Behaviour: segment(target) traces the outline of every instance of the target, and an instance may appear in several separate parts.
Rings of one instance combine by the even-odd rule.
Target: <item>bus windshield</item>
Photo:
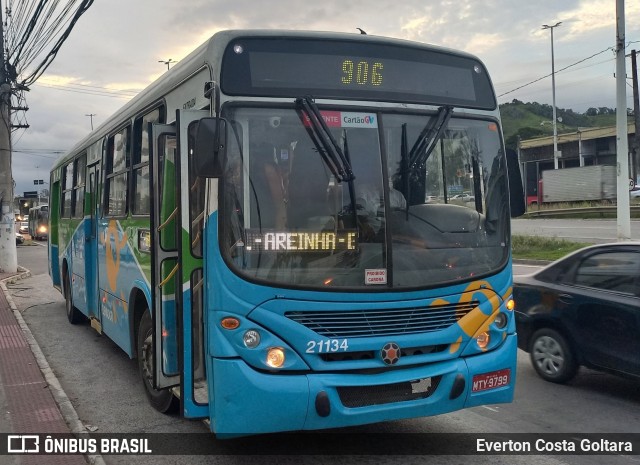
[[[343,179],[338,175],[317,128],[304,107],[276,108],[227,105],[222,112],[233,129],[227,144],[222,207],[222,253],[234,270],[246,278],[286,287],[371,289],[400,288],[425,288],[474,279],[505,266],[508,257],[509,241],[508,191],[506,167],[497,123],[491,120],[469,119],[453,116],[447,107],[436,113],[407,114],[321,108],[320,115],[354,177]]]

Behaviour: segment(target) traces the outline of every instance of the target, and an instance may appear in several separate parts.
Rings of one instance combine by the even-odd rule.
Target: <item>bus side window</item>
[[[164,107],[159,107],[140,118],[136,119],[134,127],[134,141],[133,146],[132,169],[133,180],[132,185],[132,201],[131,210],[133,215],[149,215],[151,211],[149,151],[149,123],[160,123],[164,116]]]
[[[74,177],[74,162],[72,161],[66,165],[63,170],[62,183],[62,189],[61,218],[71,218],[72,214],[73,191]]]
[[[105,187],[105,215],[111,217],[124,217],[127,212],[127,199],[129,155],[129,140],[130,126],[127,126],[108,138],[107,158],[107,169]]]
[[[73,207],[72,216],[75,218],[82,218],[84,215],[84,201],[85,187],[86,165],[86,153],[83,153],[75,162],[75,181],[73,191]]]

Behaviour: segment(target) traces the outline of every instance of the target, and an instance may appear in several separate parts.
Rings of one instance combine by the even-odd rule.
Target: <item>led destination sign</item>
[[[353,230],[323,231],[322,232],[300,231],[292,232],[274,231],[246,230],[246,239],[245,250],[252,252],[325,252],[355,250],[357,247],[357,232]]]
[[[307,95],[315,97],[395,101],[450,105],[486,109],[496,109],[496,98],[483,64],[471,56],[433,48],[396,44],[384,44],[372,41],[318,40],[307,38],[237,38],[226,49],[223,60],[221,84],[223,92],[232,95],[249,95],[271,97],[286,96],[295,98]]]

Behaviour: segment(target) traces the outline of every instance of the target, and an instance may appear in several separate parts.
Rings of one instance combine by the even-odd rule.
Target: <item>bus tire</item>
[[[74,325],[78,324],[84,321],[84,315],[74,306],[72,297],[72,293],[69,280],[68,274],[65,274],[64,283],[65,306],[67,318],[70,323]]]
[[[154,355],[153,340],[153,325],[149,310],[145,309],[138,328],[136,349],[137,355],[139,373],[143,383],[148,400],[155,409],[162,413],[170,413],[176,411],[179,405],[179,401],[169,389],[158,390],[153,387],[153,359]]]

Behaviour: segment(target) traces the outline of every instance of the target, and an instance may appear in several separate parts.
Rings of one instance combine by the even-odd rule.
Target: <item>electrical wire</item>
[[[5,19],[5,53],[8,79],[18,87],[31,85],[37,81],[47,69],[54,59],[79,19],[92,5],[94,0],[8,0]]]
[[[588,57],[578,61],[556,71],[555,70],[555,74],[557,74],[568,69],[586,61],[608,51],[612,51],[614,49],[611,47],[607,47],[607,48]],[[538,78],[508,91],[498,95],[498,98],[516,91],[533,84],[549,77],[554,73],[551,73],[544,76]]]

